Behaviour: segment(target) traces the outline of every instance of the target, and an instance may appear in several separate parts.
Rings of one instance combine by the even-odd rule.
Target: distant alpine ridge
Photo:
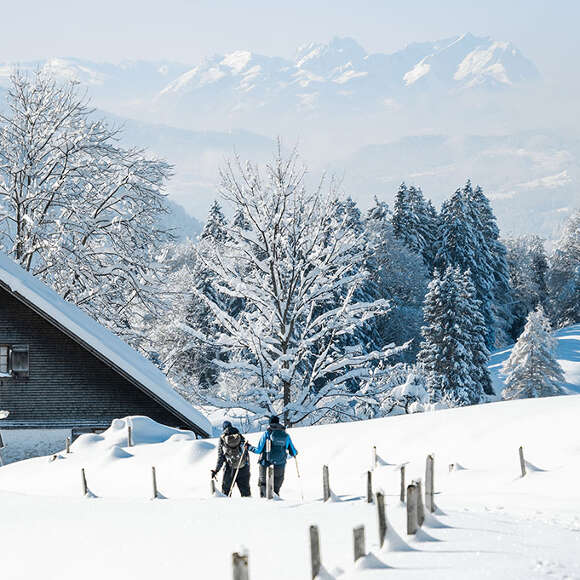
[[[75,79],[88,86],[98,105],[120,114],[130,111],[154,111],[198,117],[217,114],[235,117],[249,111],[263,111],[268,113],[318,111],[331,114],[338,110],[367,110],[393,107],[399,100],[423,93],[455,93],[477,89],[507,89],[534,81],[540,76],[535,66],[513,44],[468,34],[432,42],[414,43],[392,54],[369,54],[352,38],[335,38],[327,44],[313,43],[299,48],[293,60],[257,54],[242,50],[207,58],[193,67],[169,62],[127,62],[119,64],[97,63],[70,58],[56,58],[41,62],[19,64],[21,68],[46,68],[59,77]],[[0,67],[0,83],[15,65],[8,63]],[[160,120],[168,121],[166,113]]]

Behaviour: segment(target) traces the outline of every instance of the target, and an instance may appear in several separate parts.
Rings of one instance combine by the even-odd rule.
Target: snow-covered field
[[[215,461],[215,440],[196,440],[144,418],[132,418],[136,446],[127,448],[125,420],[118,420],[103,436],[85,435],[76,441],[69,456],[63,453],[53,461],[40,457],[0,468],[0,533],[3,577],[56,579],[89,578],[231,578],[231,553],[243,545],[249,550],[251,580],[309,578],[308,526],[313,523],[320,525],[322,560],[331,577],[406,578],[580,578],[580,442],[578,428],[580,396],[506,402],[356,423],[296,429],[290,432],[300,453],[301,482],[291,461],[280,501],[210,497],[209,472]],[[407,462],[408,479],[423,476],[426,454],[435,453],[437,504],[441,510],[416,539],[406,537],[403,509],[399,502],[399,465]],[[386,550],[378,551],[375,507],[364,502],[365,472],[370,467],[373,444],[377,447],[380,462],[374,473],[374,486],[386,491],[388,520],[402,541],[393,536]],[[352,528],[360,523],[366,526],[367,548],[377,556],[363,561],[355,568],[352,562]],[[334,500],[326,504],[321,501],[321,466],[328,463]],[[151,500],[151,468],[157,468],[159,490],[167,499]],[[529,465],[525,479],[520,477],[518,446],[523,444]],[[86,469],[88,485],[95,498],[83,498],[81,492],[81,466]],[[253,494],[258,471],[253,465]],[[254,444],[259,434],[248,435]],[[372,565],[390,567],[369,570]],[[457,468],[449,473],[450,462]]]

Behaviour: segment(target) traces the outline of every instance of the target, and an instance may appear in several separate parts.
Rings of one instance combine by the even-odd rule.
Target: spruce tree
[[[492,275],[492,286],[493,298],[492,309],[494,317],[493,323],[496,333],[495,342],[500,345],[509,343],[509,331],[513,322],[513,317],[510,306],[513,302],[510,285],[510,274],[507,262],[507,253],[505,245],[499,240],[499,230],[496,219],[488,199],[479,185],[473,190],[469,179],[463,191],[471,216],[475,232],[480,236],[481,260],[486,262]]]
[[[534,398],[564,394],[562,387],[564,380],[563,372],[555,356],[556,340],[551,334],[548,320],[541,306],[529,314],[524,330],[513,348],[510,357],[503,363],[502,372],[506,377],[506,387],[502,394],[504,399]]]
[[[471,279],[471,275],[469,271],[461,273],[459,269],[455,269],[456,282],[460,289],[461,300],[458,301],[456,310],[459,320],[459,324],[465,329],[469,339],[466,345],[471,354],[472,377],[477,384],[477,388],[487,395],[493,395],[494,393],[489,372],[487,366],[489,359],[489,351],[486,346],[485,342],[486,330],[484,318],[481,312],[481,302],[477,300],[475,288]]]
[[[436,225],[434,217],[434,207],[426,201],[420,188],[413,186],[408,187],[403,182],[396,194],[392,220],[395,236],[404,242],[409,249],[421,256],[426,266],[431,270],[433,265],[433,244],[436,238]]]
[[[442,277],[436,270],[425,300],[424,313],[425,324],[422,328],[423,339],[418,359],[424,366],[427,376],[427,385],[434,401],[450,400],[459,405],[475,404],[481,400],[483,390],[474,376],[471,349],[473,339],[467,326],[469,318],[466,314],[470,307],[462,284],[458,282],[459,276],[457,269],[448,266]]]
[[[494,298],[493,291],[495,282],[490,254],[481,234],[477,229],[479,227],[468,204],[467,197],[459,188],[450,198],[443,203],[439,218],[438,240],[436,244],[435,266],[441,270],[451,267],[459,267],[462,271],[469,270],[476,290],[476,298],[481,302],[481,312],[484,317],[486,328],[486,346],[491,349],[495,343],[494,322],[492,307]]]
[[[569,219],[550,259],[550,269],[548,281],[551,309],[555,323],[559,326],[565,326],[580,322],[580,210],[576,210]]]
[[[214,200],[209,210],[207,219],[200,236],[200,240],[211,240],[212,243],[223,243],[227,237],[227,223],[221,207],[217,200]]]

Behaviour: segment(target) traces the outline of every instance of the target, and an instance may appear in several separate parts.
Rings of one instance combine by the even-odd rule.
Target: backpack
[[[242,437],[240,433],[222,435],[224,456],[229,465],[237,468],[240,464],[243,454]]]
[[[270,432],[270,450],[267,458],[269,462],[275,465],[282,465],[286,463],[286,455],[287,435],[285,431],[281,429],[277,429]]]

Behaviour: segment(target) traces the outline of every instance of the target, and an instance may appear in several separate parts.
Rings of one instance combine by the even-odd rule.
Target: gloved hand
[[[216,478],[218,472],[216,472],[218,471],[214,469],[212,470],[211,471],[212,478]]]

